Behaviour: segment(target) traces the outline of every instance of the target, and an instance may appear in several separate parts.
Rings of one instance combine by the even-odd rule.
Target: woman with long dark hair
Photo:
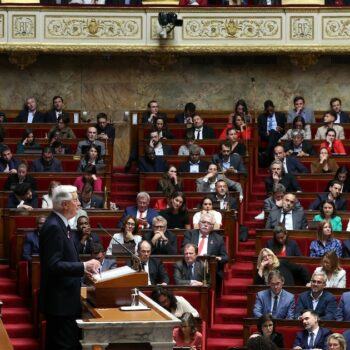
[[[315,215],[313,219],[313,221],[325,221],[330,223],[333,231],[342,231],[342,220],[340,216],[337,216],[337,213],[335,205],[333,200],[331,200],[327,199],[322,202],[320,208],[320,214]]]
[[[96,169],[95,165],[90,164],[85,167],[83,171],[83,175],[80,176],[75,179],[74,184],[77,187],[78,191],[82,191],[83,187],[88,183],[92,186],[94,192],[101,192],[102,190],[102,180],[101,178],[96,176]]]
[[[101,157],[99,148],[93,145],[91,145],[85,154],[84,158],[80,161],[77,171],[80,172],[84,171],[85,167],[88,165],[94,165],[96,168],[96,170],[100,170],[104,168],[105,166],[104,160]]]
[[[273,231],[273,239],[268,241],[266,246],[274,252],[276,256],[301,256],[300,248],[295,240],[290,240],[288,237],[288,233],[286,229],[282,226],[276,226]]]
[[[36,143],[33,131],[30,129],[25,129],[23,132],[22,136],[21,141],[17,143],[16,155],[17,154],[29,153],[31,151],[35,151],[40,150],[41,146],[37,143]]]
[[[269,339],[279,348],[284,348],[284,341],[283,336],[282,334],[275,331],[275,320],[273,319],[271,314],[266,314],[264,315],[263,315],[258,319],[257,326],[259,334]]]
[[[169,165],[167,170],[164,172],[157,185],[157,191],[162,191],[165,197],[169,197],[176,191],[182,191],[183,189],[183,182],[181,178],[179,176],[176,166],[172,165]]]

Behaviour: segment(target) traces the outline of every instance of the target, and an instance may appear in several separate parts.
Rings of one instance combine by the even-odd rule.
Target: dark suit
[[[17,207],[20,203],[20,201],[16,196],[14,193],[10,193],[8,198],[7,205],[6,207],[9,208],[17,208]],[[37,194],[34,192],[32,192],[32,199],[30,200],[25,200],[23,204],[28,205],[34,208],[38,208],[38,201]]]
[[[10,163],[4,162],[6,161],[2,158],[0,158],[0,172],[4,172],[7,166],[8,163],[9,167],[9,170],[16,169],[20,163],[21,162],[17,159],[13,157],[12,157],[9,162]]]
[[[184,112],[183,112],[176,114],[174,118],[175,123],[184,124],[186,123],[186,117]]]
[[[231,197],[229,194],[227,194],[224,200],[226,207],[225,209],[237,209],[237,202],[236,198]],[[209,193],[208,196],[209,197],[211,198],[213,205],[213,209],[221,211],[220,210],[220,202],[218,198],[217,197],[216,193]]]
[[[169,283],[169,277],[163,266],[162,262],[159,259],[150,257],[148,263],[149,277],[152,285],[155,285],[163,283]]]
[[[80,234],[78,231],[74,231],[72,235],[73,241],[74,239],[74,245],[75,243],[77,249],[80,254],[91,254],[92,252],[92,245],[95,243],[101,243],[99,237],[96,233],[92,232],[91,233],[91,237],[90,239],[86,241],[86,244],[82,244],[80,240]]]
[[[51,164],[45,164],[42,157],[40,157],[40,158],[33,161],[31,167],[31,171],[34,172],[63,172],[63,170],[62,165],[60,160],[53,158]]]
[[[312,145],[309,141],[305,140],[304,140],[301,145],[302,151],[307,154],[311,155],[315,155],[316,153]],[[294,151],[294,146],[292,140],[288,140],[284,145],[284,148],[287,153],[290,150]],[[295,153],[291,154],[294,155],[298,155]]]
[[[79,255],[74,244],[73,239],[68,237],[66,225],[57,214],[53,213],[49,215],[42,228],[40,236],[40,248],[41,278],[39,298],[39,308],[41,312],[45,314],[47,322],[47,329],[46,338],[47,340],[46,349],[54,350],[67,349],[79,349],[79,331],[75,321],[77,318],[81,318],[81,310],[80,295],[81,279],[84,275],[84,265],[79,259]]]
[[[314,341],[314,349],[321,349],[325,350],[328,349],[327,343],[327,339],[330,334],[332,334],[332,333],[329,329],[320,327],[316,338]],[[308,337],[309,333],[306,329],[297,333],[296,338],[294,342],[293,347],[299,346],[303,349],[309,349],[308,341]]]
[[[310,210],[319,210],[320,208],[321,203],[325,200],[328,199],[328,194],[330,193],[320,193],[322,194],[318,194],[315,200],[310,204],[309,209]],[[339,196],[335,201],[335,206],[338,211],[346,211],[347,209],[347,201],[343,196]]]
[[[174,265],[174,280],[176,285],[190,285],[189,274],[189,268],[187,264],[184,260],[180,260],[182,261],[177,261]],[[199,260],[195,260],[192,275],[192,280],[197,280],[195,281],[203,282],[204,278],[204,263]],[[209,282],[209,274],[208,273],[206,277],[208,284]]]
[[[29,232],[27,233],[23,244],[22,259],[27,261],[31,261],[32,259],[32,255],[38,255],[39,253],[39,234],[38,230],[34,230],[33,232]]]
[[[121,218],[118,223],[117,227],[122,227],[123,222],[126,217],[130,215],[136,218],[137,214],[137,210],[138,210],[137,206],[130,206],[125,209],[123,214]],[[157,216],[159,212],[151,208],[148,208],[146,218],[146,220],[151,227],[153,218]]]
[[[293,209],[292,212],[293,230],[299,230],[306,229],[307,227],[307,220],[303,208],[298,208],[300,209]],[[276,226],[281,222],[282,210],[281,208],[276,207],[270,211],[269,216],[268,216],[265,228],[269,229],[273,229]]]
[[[142,118],[142,123],[145,124],[153,124],[155,118],[154,117],[151,123],[147,120],[150,118],[150,112],[146,111],[148,112],[143,113]],[[167,123],[167,117],[166,113],[158,112],[157,116],[156,116],[157,118],[160,117]]]
[[[214,129],[209,126],[205,125],[203,125],[202,128],[202,139],[215,139],[216,137],[214,130]],[[193,134],[196,135],[195,130],[196,130],[193,126],[192,131],[193,129]]]
[[[336,316],[336,320],[339,321],[350,321],[350,292],[344,292],[342,295],[338,305]]]
[[[349,238],[343,241],[343,250],[342,257],[345,258],[350,258],[350,238]]]
[[[190,172],[190,161],[186,161],[181,163],[180,162],[178,169],[179,172],[182,173]],[[199,173],[202,173],[207,172],[207,167],[208,169],[209,163],[205,160],[200,160],[199,163]]]
[[[52,109],[46,113],[44,119],[45,122],[50,123],[55,123],[57,122],[56,111],[55,109]],[[61,112],[61,116],[64,118],[69,118],[69,113],[62,111]]]
[[[19,122],[26,123],[28,122],[28,110],[22,110],[19,114],[15,119],[15,122]],[[45,118],[44,114],[38,111],[36,111],[34,115],[32,123],[41,123],[45,122]]]
[[[284,175],[283,173],[281,180],[278,182],[281,184],[286,188],[286,192],[294,192],[301,191],[301,188],[295,177],[292,174],[286,173]],[[273,182],[272,176],[268,176],[270,177],[265,178],[265,182],[266,192],[268,194],[272,193],[274,181]]]
[[[323,290],[323,292],[318,302],[316,309],[314,310],[319,316],[321,320],[336,320],[337,304],[336,299],[334,295],[327,291]],[[311,291],[309,290],[300,294],[297,302],[296,307],[295,317],[298,318],[302,314],[303,310],[308,309],[312,310],[313,306],[311,296]]]
[[[342,111],[340,113],[340,121],[339,123],[341,124],[346,123],[350,123],[350,118],[348,114],[346,112]],[[350,2],[350,0],[348,4],[349,6]]]
[[[139,171],[142,172],[165,172],[168,166],[166,160],[162,157],[156,156],[155,160],[154,161],[150,161],[150,160],[144,157],[142,157],[139,161]]]
[[[288,172],[289,173],[309,173],[309,170],[297,159],[293,156],[290,156],[286,158],[286,164]]]
[[[296,241],[294,240],[290,240],[288,239],[286,246],[286,256],[302,256],[300,249]],[[270,249],[272,249],[273,244],[273,240],[268,240],[266,244],[266,247]]]
[[[169,145],[162,143],[163,154],[164,156],[169,155],[173,155],[174,153],[174,151],[171,145]]]
[[[143,239],[147,240],[151,245],[152,246],[152,250],[151,254],[154,255],[176,255],[177,253],[177,242],[175,234],[168,230],[166,230],[164,235],[168,240],[169,241],[165,244],[162,243],[164,242],[158,241],[156,245],[154,246],[151,241],[153,237],[153,232],[146,232],[143,237]]]
[[[245,166],[241,157],[239,154],[233,153],[234,154],[230,154],[229,161],[231,167],[235,167],[233,168],[238,171],[238,173],[246,175],[247,173]],[[222,154],[221,153],[219,154],[214,154],[212,158],[212,163],[217,164],[219,164],[219,168],[223,169],[223,163],[224,163]]]
[[[99,196],[93,194],[91,198],[90,207],[89,209],[102,209],[103,207],[103,199]],[[81,203],[82,208],[85,209],[88,204],[89,203],[84,203],[81,198],[80,196],[79,199]]]
[[[102,129],[97,123],[95,126],[97,130],[97,134],[100,135],[102,133],[106,134],[108,137],[108,139],[114,140],[115,138],[115,129],[113,125],[109,124],[108,123],[104,129]]]
[[[19,178],[17,173],[13,174],[10,174],[7,179],[4,186],[4,190],[7,191],[12,191],[19,183]],[[26,176],[23,182],[29,183],[32,190],[37,190],[37,186],[36,179],[30,175],[26,175]]]

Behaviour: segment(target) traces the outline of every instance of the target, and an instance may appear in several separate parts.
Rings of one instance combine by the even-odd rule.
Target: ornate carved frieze
[[[282,39],[282,17],[238,17],[189,17],[183,16],[183,39],[187,39],[206,40],[210,39],[239,40],[252,40],[256,39],[261,40],[278,40]]]
[[[45,16],[45,38],[48,39],[104,39],[117,39],[138,40],[142,39],[142,16],[99,16],[95,15],[93,16]]]
[[[350,16],[329,16],[331,17],[326,16],[322,18],[322,39],[349,39],[350,37]]]
[[[36,38],[36,16],[34,15],[29,15],[25,14],[21,15],[15,15],[15,13],[12,17],[12,38],[17,39],[32,39]]]
[[[291,16],[290,19],[290,39],[293,40],[314,40],[314,19],[312,16],[308,17],[304,16]]]
[[[0,38],[4,38],[4,27],[5,23],[4,16],[3,14],[0,14]]]

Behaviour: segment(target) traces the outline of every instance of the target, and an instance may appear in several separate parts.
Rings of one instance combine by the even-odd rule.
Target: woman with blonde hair
[[[327,350],[331,350],[329,349],[336,350],[346,350],[346,341],[343,335],[339,333],[334,333],[330,335],[329,335],[327,339]]]

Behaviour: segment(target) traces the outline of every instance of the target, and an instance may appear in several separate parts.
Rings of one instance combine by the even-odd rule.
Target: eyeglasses
[[[310,281],[314,284],[320,284],[320,285],[325,283],[322,281],[312,280]]]
[[[205,224],[210,226],[214,225],[214,224],[208,221],[200,221],[201,224]]]
[[[131,222],[127,222],[126,225],[129,226],[134,226],[132,227],[136,226],[135,223]]]
[[[263,328],[273,328],[273,324],[271,323],[272,324],[263,325]]]
[[[161,229],[165,227],[164,225],[155,225],[152,227],[159,229]]]

